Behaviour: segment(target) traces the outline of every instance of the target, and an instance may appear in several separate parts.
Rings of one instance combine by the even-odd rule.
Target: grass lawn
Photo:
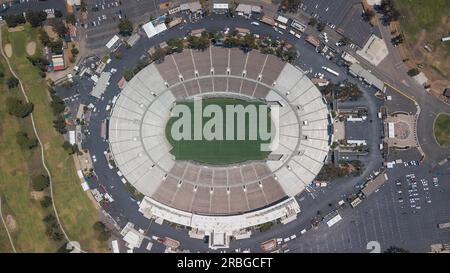
[[[15,134],[19,131],[23,131],[28,132],[31,136],[30,118],[19,119],[8,114],[5,107],[0,107],[0,193],[2,197],[2,212],[5,219],[7,215],[12,215],[16,222],[16,230],[10,230],[17,252],[52,252],[56,251],[57,247],[55,243],[49,239],[45,232],[45,227],[42,221],[48,212],[41,207],[38,201],[31,199],[30,194],[30,178],[32,174],[41,171],[41,166],[37,166],[29,163],[33,162],[38,154],[36,149],[31,151],[23,151],[16,142]],[[5,74],[4,79],[0,79],[0,105],[5,105],[6,98],[10,96],[21,97],[20,91],[16,88],[13,90],[9,90],[4,82],[10,75],[4,60],[0,55],[0,70]],[[3,224],[1,224],[0,231],[0,252],[12,252]]]
[[[47,164],[53,176],[55,201],[63,225],[71,240],[75,240],[80,242],[82,249],[90,251],[99,251],[104,250],[105,245],[98,242],[96,233],[92,227],[98,218],[98,212],[92,202],[83,191],[78,178],[73,160],[62,147],[63,137],[53,129],[53,121],[55,118],[49,105],[49,96],[45,80],[39,76],[37,68],[33,67],[26,58],[26,44],[33,40],[38,42],[37,36],[37,30],[32,28],[27,24],[24,32],[19,32],[9,33],[5,26],[2,30],[3,45],[7,43],[11,43],[13,48],[13,55],[10,61],[13,68],[19,75],[23,82],[28,96],[34,104],[34,115],[37,128],[44,146],[46,156]],[[43,47],[38,43],[37,52],[41,52]]]
[[[173,148],[171,153],[175,155],[176,160],[191,160],[214,165],[219,165],[235,163],[250,160],[262,160],[267,158],[269,152],[262,152],[260,149],[260,143],[268,143],[261,140],[258,135],[257,140],[248,140],[248,117],[246,117],[246,140],[185,140],[175,141],[171,135],[171,128],[177,118],[173,117],[168,122],[166,128],[166,135]],[[226,131],[225,128],[227,121],[225,117],[225,105],[243,105],[244,107],[248,105],[259,105],[263,103],[250,102],[242,100],[226,98],[212,98],[210,99],[204,99],[202,105],[203,109],[209,105],[219,105],[224,111],[224,135]],[[193,102],[181,102],[180,104],[188,105],[193,114]],[[203,126],[211,118],[203,117]],[[237,125],[237,117],[235,117],[235,129]],[[270,129],[270,118],[268,118],[268,125]]]
[[[450,147],[450,115],[442,114],[440,114],[437,118],[435,122],[435,135],[436,139],[440,145],[446,147]]]

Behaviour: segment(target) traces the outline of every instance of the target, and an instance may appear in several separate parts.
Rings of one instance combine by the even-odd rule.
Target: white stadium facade
[[[161,224],[163,220],[189,227],[191,236],[202,239],[205,235],[210,237],[209,243],[212,248],[227,247],[231,235],[238,239],[250,236],[252,227],[271,221],[278,220],[284,223],[294,220],[301,209],[294,197],[300,193],[313,181],[325,162],[332,139],[330,115],[325,101],[320,92],[302,70],[271,55],[263,54],[255,50],[246,53],[236,48],[225,48],[211,47],[204,51],[185,50],[181,53],[166,56],[164,61],[148,65],[130,80],[121,92],[113,108],[109,123],[109,136],[110,148],[117,166],[127,181],[145,196],[140,205],[139,212]],[[171,115],[171,109],[177,101],[202,97],[229,97],[261,101],[267,103],[276,103],[280,106],[279,135],[279,146],[263,161],[252,161],[222,166],[208,165],[190,161],[177,161],[170,152],[172,148],[166,137],[165,126]]]

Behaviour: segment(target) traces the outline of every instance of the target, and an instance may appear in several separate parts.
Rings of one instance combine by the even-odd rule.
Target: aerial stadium
[[[311,184],[327,159],[329,147],[332,142],[331,119],[325,101],[320,92],[301,69],[283,61],[272,55],[263,54],[255,50],[246,53],[239,49],[211,47],[204,51],[189,50],[166,56],[163,61],[150,64],[133,77],[122,90],[112,110],[109,125],[109,145],[116,164],[127,181],[145,196],[140,205],[140,212],[159,223],[166,221],[188,227],[190,236],[198,239],[209,236],[210,246],[214,248],[226,247],[231,237],[238,239],[250,236],[252,227],[272,221],[289,222],[295,218],[300,209],[295,197]],[[173,109],[182,104],[191,110],[199,99],[203,102],[201,112],[213,104],[224,110],[227,106],[266,106],[276,107],[278,115],[274,119],[271,111],[267,123],[272,135],[276,135],[277,143],[268,150],[260,150],[262,144],[272,145],[260,139],[214,140],[177,140],[173,137],[171,128],[177,119]],[[247,128],[253,125],[250,119],[243,116]]]

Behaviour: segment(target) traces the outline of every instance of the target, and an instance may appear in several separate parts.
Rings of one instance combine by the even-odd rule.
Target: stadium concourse
[[[202,238],[206,235],[210,236],[210,247],[226,246],[230,235],[240,239],[249,236],[250,232],[241,232],[247,228],[278,219],[284,222],[294,219],[301,208],[293,197],[303,191],[314,179],[326,160],[332,137],[330,130],[331,119],[325,102],[320,92],[300,69],[282,61],[275,56],[262,54],[255,50],[245,53],[238,49],[211,47],[205,51],[185,50],[181,53],[166,56],[163,62],[150,64],[132,78],[121,92],[111,114],[109,126],[109,138],[111,151],[118,167],[128,182],[146,196],[140,204],[140,211],[147,217],[159,222],[165,220],[192,228],[190,236]],[[268,104],[275,103],[280,106],[278,133],[280,145],[263,161],[250,161],[222,166],[208,165],[192,161],[177,161],[170,152],[172,148],[166,137],[165,125],[171,116],[171,110],[176,102],[205,96],[212,97],[231,97],[246,100],[257,100]]]

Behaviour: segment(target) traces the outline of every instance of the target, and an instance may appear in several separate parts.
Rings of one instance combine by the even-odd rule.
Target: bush
[[[102,232],[105,231],[106,227],[104,223],[100,221],[96,221],[98,222],[95,222],[93,226],[94,230],[98,232]]]
[[[64,235],[61,233],[59,225],[55,216],[51,214],[50,214],[43,219],[43,220],[46,226],[46,233],[52,240],[56,241],[60,241],[64,239]]]
[[[54,94],[51,94],[52,102],[51,100],[50,106],[52,107],[54,115],[58,115],[64,112],[66,105],[65,107],[65,102],[58,96]]]
[[[42,71],[40,72],[45,72],[47,71],[47,67],[50,63],[48,60],[42,57],[38,56],[27,56],[27,58],[33,66],[39,67],[38,68]]]
[[[107,230],[103,230],[105,231],[100,232],[97,239],[99,240],[97,241],[103,242],[108,241],[111,235],[111,232]]]
[[[41,207],[46,208],[50,207],[52,204],[52,198],[48,196],[45,196],[40,202]]]
[[[64,134],[67,133],[66,124],[65,119],[61,116],[59,115],[56,120],[53,121],[54,127],[60,134]]]
[[[326,24],[323,22],[319,22],[317,25],[317,29],[320,33],[321,32],[325,29]]]
[[[413,68],[409,70],[408,69],[407,74],[411,77],[413,77],[419,74],[420,72],[417,68]]]
[[[71,144],[67,141],[64,142],[62,148],[63,146],[64,150],[68,151],[69,155],[76,154],[74,153],[79,153],[79,149],[77,145],[75,144]]]
[[[29,138],[26,132],[17,132],[16,135],[16,141],[19,146],[24,149],[32,149],[38,146],[38,142],[36,138]]]
[[[33,28],[38,27],[42,25],[42,21],[43,23],[47,18],[47,13],[43,11],[34,11],[30,10],[26,12],[26,19],[30,24]]]
[[[66,21],[66,22],[71,24],[74,25],[76,24],[76,18],[74,14],[69,14],[68,16],[67,14]]]
[[[32,103],[25,103],[21,100],[16,98],[10,97],[9,96],[6,100],[6,106],[9,114],[18,117],[23,118],[27,116],[32,112],[34,107]]]
[[[129,69],[128,69],[124,71],[123,75],[125,79],[125,80],[129,81],[133,78],[134,74],[133,70]]]
[[[37,191],[42,191],[50,185],[50,182],[48,177],[44,175],[39,175],[32,177],[32,185],[34,190]]]
[[[318,22],[316,18],[312,17],[309,19],[308,25],[313,26],[315,26]]]
[[[13,76],[12,76],[8,78],[7,83],[9,89],[11,89],[17,87],[19,84],[19,80]]]
[[[118,26],[119,30],[119,33],[124,36],[129,36],[132,34],[133,30],[133,25],[131,21],[125,18],[123,19],[121,19]]]
[[[74,48],[71,49],[71,51],[72,55],[77,56],[75,55],[79,54],[79,50],[78,49],[74,47]]]
[[[6,22],[8,27],[13,28],[11,27],[15,27],[21,24],[25,24],[26,22],[25,18],[22,13],[18,14],[15,15],[13,14],[6,15],[5,14],[4,19]]]

